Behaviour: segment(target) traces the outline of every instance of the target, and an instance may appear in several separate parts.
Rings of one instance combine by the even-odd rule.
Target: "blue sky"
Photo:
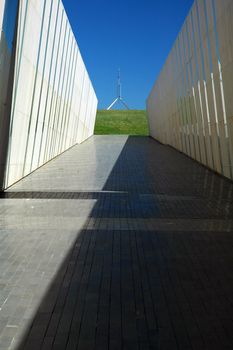
[[[12,44],[14,36],[15,26],[15,20],[17,12],[18,5],[18,1],[16,0],[6,0],[5,5],[4,12],[6,15],[4,16],[3,29],[7,43],[9,50],[13,49],[12,48]]]
[[[194,0],[89,0],[63,0],[64,5],[76,37],[85,63],[96,92],[99,102],[99,109],[106,109],[116,96],[116,84],[118,67],[121,68],[123,91],[123,96],[131,109],[145,109],[145,101],[159,73],[189,11]]]

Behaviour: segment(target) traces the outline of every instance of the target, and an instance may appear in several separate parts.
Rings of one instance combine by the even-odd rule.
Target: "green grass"
[[[146,111],[142,110],[113,110],[109,111],[105,110],[99,110],[97,113],[95,128],[94,132],[96,135],[113,134],[142,135],[149,135]]]

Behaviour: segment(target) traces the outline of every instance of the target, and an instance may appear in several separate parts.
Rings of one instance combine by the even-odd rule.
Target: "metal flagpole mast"
[[[120,72],[120,68],[118,71],[118,98],[121,99],[122,98],[121,93],[121,83]]]
[[[110,105],[107,109],[108,110],[110,110],[118,101],[123,104],[126,108],[127,109],[129,110],[130,109],[124,100],[123,101],[122,94],[122,88],[121,79],[120,68],[118,71],[117,89],[117,97]]]

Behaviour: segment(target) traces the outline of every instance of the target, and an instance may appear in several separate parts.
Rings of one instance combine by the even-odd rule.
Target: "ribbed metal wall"
[[[83,141],[93,134],[97,104],[97,98],[85,67],[83,60],[63,6],[61,0],[19,0],[19,10],[16,51],[13,92],[9,131],[8,154],[5,168],[4,189],[75,144]]]
[[[163,68],[147,100],[147,107],[150,130],[150,134],[162,143],[169,144],[193,158],[229,178],[233,179],[233,34],[233,0],[196,0],[178,36]]]

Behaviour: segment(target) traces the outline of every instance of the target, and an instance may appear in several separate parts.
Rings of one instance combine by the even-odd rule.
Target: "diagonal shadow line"
[[[96,209],[100,204],[100,197],[105,200],[105,206],[110,209],[113,198],[116,213],[121,205],[118,200],[122,196],[117,193],[100,193],[91,193],[90,196],[96,196],[97,201],[83,228],[77,235],[76,241],[66,256],[42,300],[31,323],[26,330],[18,350],[57,349],[121,349],[125,348],[138,349],[143,345],[153,349],[161,348],[163,338],[158,327],[157,312],[154,307],[155,299],[163,299],[165,295],[160,295],[153,280],[159,281],[157,266],[164,263],[161,255],[156,252],[156,239],[145,225],[144,230],[135,228],[130,231],[118,229],[89,229],[88,225]],[[152,180],[153,176],[147,165],[146,157],[151,157],[158,144],[146,138],[129,137],[103,189],[105,191],[136,191],[140,193],[147,193],[151,190],[155,190]],[[173,349],[177,344],[173,337],[175,330],[168,328],[166,337],[171,341],[175,341]],[[139,152],[145,163],[137,163],[141,158],[135,153]],[[180,269],[179,264],[172,268]],[[211,174],[216,182],[216,175]],[[191,164],[192,160],[185,160]],[[164,245],[168,243],[165,238]]]
[[[50,349],[58,347],[61,349],[69,347],[74,349],[81,345],[79,337],[80,335],[85,312],[84,307],[87,304],[85,299],[92,270],[95,265],[95,252],[97,233],[100,237],[108,231],[91,230],[87,228],[88,224],[92,217],[91,213],[81,231],[77,233],[77,238],[74,244],[67,253],[58,271],[51,282],[46,293],[40,303],[30,324],[27,328],[16,350],[23,350]],[[114,197],[121,197],[122,193],[107,191],[104,190],[100,192],[45,192],[7,192],[1,194],[3,198],[53,198],[58,199],[62,198],[69,199],[101,199],[108,200]],[[69,303],[69,310],[70,314],[69,321],[63,317],[64,306]],[[63,333],[63,337],[58,336],[58,343],[56,343],[56,336],[59,331]],[[112,241],[109,247],[109,253],[111,254],[112,250]],[[124,151],[125,145],[120,154],[117,161],[118,161]],[[94,303],[96,306],[99,302],[95,299]],[[80,308],[80,313],[73,314]],[[103,263],[101,256],[101,270]],[[95,337],[91,339],[92,343]],[[96,202],[95,207],[99,204]],[[100,265],[98,260],[97,265]],[[95,322],[97,320],[91,319]]]
[[[80,349],[97,347],[103,349],[108,348],[113,341],[117,349],[120,349],[122,345],[121,305],[119,303],[114,313],[111,329],[112,339],[110,333],[104,340],[99,333],[98,341],[96,328],[97,320],[97,309],[105,321],[101,321],[100,333],[105,329],[109,329],[108,318],[111,309],[106,310],[105,306],[101,307],[100,302],[100,284],[102,284],[103,273],[109,274],[108,285],[112,286],[108,296],[103,290],[103,297],[112,300],[112,307],[114,310],[115,298],[119,299],[121,294],[120,287],[121,283],[120,279],[121,269],[122,269],[120,259],[121,254],[118,250],[121,239],[121,230],[120,228],[114,233],[108,230],[93,230],[85,228],[79,233],[75,243],[68,253],[36,312],[31,324],[26,331],[20,344],[17,349],[50,349],[54,348],[65,349],[77,348]],[[122,150],[114,167],[103,189],[105,192],[100,195],[104,197],[107,206],[111,205],[113,199],[117,209],[119,209],[119,199],[123,196],[114,189],[114,193],[108,194],[112,186],[111,176],[119,175],[117,164],[125,160],[124,154],[127,150],[132,140],[139,140],[138,136],[136,137],[130,137]],[[98,200],[84,226],[88,226],[88,222],[93,216],[95,209],[99,204]],[[115,262],[113,253],[116,249],[118,257]],[[142,184],[137,184],[139,187],[139,193],[142,189]],[[106,247],[101,253],[101,244]],[[133,183],[133,187],[130,191],[135,191],[135,183]],[[24,198],[27,193],[19,194]],[[146,184],[145,179],[143,175],[143,183]],[[120,176],[125,176],[124,171]],[[97,193],[94,193],[95,199],[96,197]],[[35,194],[41,196],[41,193]],[[66,307],[69,312],[65,311]],[[135,342],[135,350],[137,347]],[[115,294],[117,290],[117,297]]]

